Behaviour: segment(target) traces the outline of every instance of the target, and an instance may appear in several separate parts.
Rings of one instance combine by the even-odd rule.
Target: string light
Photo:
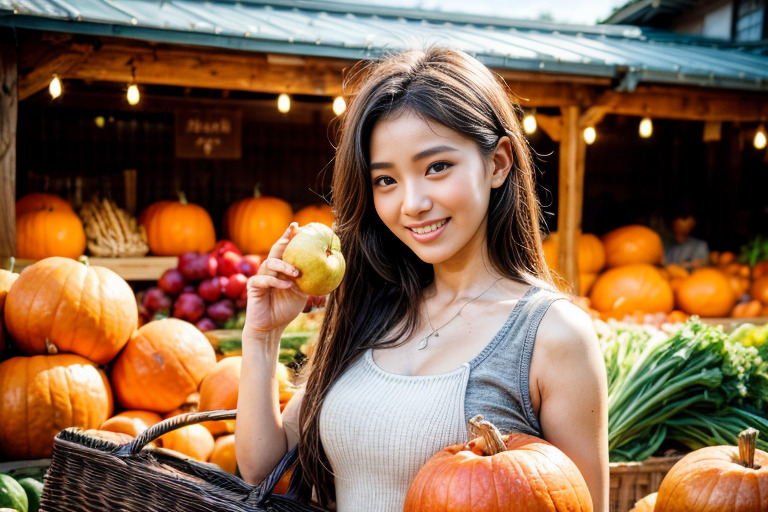
[[[291,100],[289,94],[283,93],[278,96],[277,105],[278,111],[282,113],[286,113],[290,111],[291,107]]]
[[[132,70],[132,79],[128,86],[127,93],[127,100],[130,105],[137,105],[140,100],[140,95],[138,87],[136,84],[135,75],[135,66]]]
[[[584,129],[583,133],[583,137],[586,143],[586,144],[590,145],[594,143],[596,139],[596,130],[593,126],[589,126]]]
[[[49,85],[49,92],[52,98],[55,99],[61,96],[62,92],[62,86],[61,81],[57,75],[53,75],[53,77]]]
[[[338,96],[334,99],[332,108],[335,114],[339,117],[346,109],[346,103],[342,96]]]
[[[651,119],[648,117],[643,117],[640,122],[638,130],[640,137],[644,138],[648,138],[652,136],[653,130],[653,125]]]
[[[765,148],[767,144],[766,130],[763,124],[760,124],[756,132],[753,140],[753,144],[756,149],[761,150]]]
[[[528,111],[523,119],[523,128],[526,134],[532,134],[536,132],[537,128],[537,123],[535,115],[535,110],[533,111]]]

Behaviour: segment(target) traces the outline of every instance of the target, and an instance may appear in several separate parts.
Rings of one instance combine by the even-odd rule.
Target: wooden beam
[[[559,150],[558,220],[557,224],[558,240],[558,266],[561,276],[571,284],[573,293],[578,294],[580,285],[577,261],[578,239],[581,229],[585,159],[585,144],[579,130],[580,109],[576,105],[562,108],[563,127]]]
[[[5,30],[0,30],[0,265],[5,265],[5,261],[16,253],[15,201],[16,176],[16,148],[18,105],[18,89],[17,56],[12,34]]]

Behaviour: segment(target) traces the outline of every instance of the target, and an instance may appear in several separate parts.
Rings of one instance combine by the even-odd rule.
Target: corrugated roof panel
[[[653,41],[655,33],[631,26],[581,26],[450,13],[308,0],[208,0],[0,0],[0,25],[103,35],[110,35],[183,44],[196,44],[243,50],[356,59],[404,48],[440,44],[465,50],[492,67],[606,77],[620,76],[627,70],[635,75],[632,83],[645,81],[768,90],[768,57],[728,47],[714,40],[711,46],[703,46],[701,37],[694,44],[675,38]]]

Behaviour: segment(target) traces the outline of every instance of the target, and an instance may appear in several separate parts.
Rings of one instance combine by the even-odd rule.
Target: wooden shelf
[[[144,281],[157,280],[165,270],[176,267],[177,263],[178,257],[174,256],[165,257],[155,256],[148,256],[144,257],[112,258],[88,257],[90,265],[109,268],[128,281]],[[14,266],[14,270],[19,272],[28,266],[34,263],[34,260],[17,259]]]

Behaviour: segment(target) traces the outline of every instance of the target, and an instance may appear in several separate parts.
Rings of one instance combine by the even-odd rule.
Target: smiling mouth
[[[413,232],[420,234],[425,234],[429,233],[438,229],[447,223],[448,219],[444,219],[440,221],[426,226],[410,228]]]

